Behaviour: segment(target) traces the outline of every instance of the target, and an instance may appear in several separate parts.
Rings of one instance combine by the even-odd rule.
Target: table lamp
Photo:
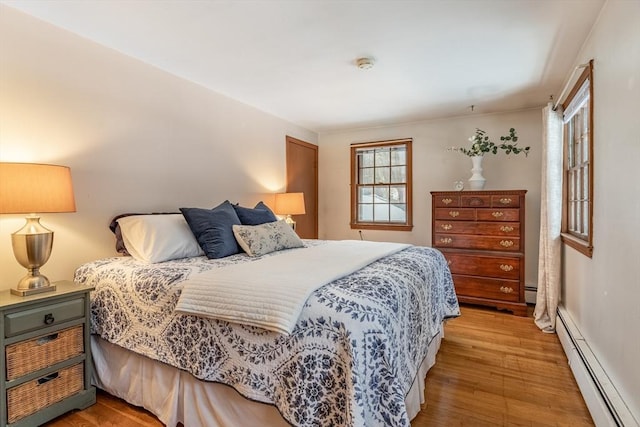
[[[64,166],[41,164],[0,162],[0,214],[10,214],[27,213],[25,226],[11,235],[15,259],[29,271],[10,292],[16,295],[24,296],[56,290],[56,286],[38,271],[49,259],[53,243],[53,232],[42,226],[39,221],[40,217],[36,213],[76,212],[70,169]]]
[[[305,209],[304,196],[302,192],[298,192],[294,193],[279,193],[275,194],[275,205],[274,212],[279,215],[286,215],[285,221],[295,230],[296,226],[296,222],[293,220],[292,215],[302,215],[306,213]]]

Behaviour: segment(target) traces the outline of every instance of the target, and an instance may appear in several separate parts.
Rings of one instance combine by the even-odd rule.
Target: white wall
[[[640,181],[637,176],[640,153],[640,1],[608,1],[577,59],[576,65],[594,59],[594,250],[592,260],[569,247],[564,248],[564,278],[563,303],[581,333],[636,418],[640,423]]]
[[[77,206],[77,213],[42,215],[42,223],[55,231],[53,254],[41,271],[53,280],[71,279],[75,269],[83,262],[115,254],[113,237],[107,227],[111,218],[118,213],[137,211],[173,211],[183,206],[212,207],[227,198],[249,205],[263,198],[269,204],[269,195],[285,187],[285,134],[316,143],[316,134],[218,94],[4,6],[0,5],[0,161],[53,163],[71,166]],[[0,220],[0,290],[12,287],[26,273],[13,257],[9,235],[24,224],[24,215],[1,215]]]
[[[483,161],[484,176],[487,180],[486,189],[526,189],[526,285],[537,286],[537,271],[540,197],[541,137],[541,108],[501,114],[478,115],[384,127],[356,130],[341,133],[323,134],[319,136],[319,158],[320,166],[319,189],[320,202],[319,223],[319,237],[329,239],[359,239],[358,231],[350,229],[350,143],[405,138],[413,138],[413,205],[414,227],[412,232],[363,230],[363,237],[368,240],[405,242],[420,245],[431,246],[431,191],[442,190],[453,190],[453,182],[462,179],[468,187],[467,179],[471,176],[471,160],[461,153],[447,151],[448,146],[469,146],[468,138],[479,128],[485,130],[496,143],[501,135],[507,135],[509,127],[514,127],[519,134],[518,146],[531,146],[529,157],[500,154],[496,155],[486,155]]]

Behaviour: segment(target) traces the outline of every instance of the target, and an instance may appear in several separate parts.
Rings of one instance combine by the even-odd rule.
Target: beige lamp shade
[[[274,212],[279,215],[302,215],[306,213],[305,209],[304,196],[302,192],[298,192],[296,193],[281,193],[275,194],[275,203]]]
[[[27,269],[27,273],[10,292],[16,295],[25,296],[56,290],[56,285],[51,283],[47,277],[41,274],[39,270],[48,260],[52,249],[54,233],[40,224],[38,213],[76,212],[70,169],[64,166],[37,164],[0,162],[0,214],[27,214],[25,226],[11,235],[13,250],[17,261]]]
[[[42,164],[0,162],[0,214],[35,213],[74,212],[76,211],[70,168],[65,166]]]

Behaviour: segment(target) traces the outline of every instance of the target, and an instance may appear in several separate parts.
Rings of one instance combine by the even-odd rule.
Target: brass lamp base
[[[17,288],[10,289],[12,294],[22,296],[26,296],[55,290],[57,286],[50,284],[49,279],[45,276],[40,274],[39,268],[46,263],[50,256],[53,242],[53,232],[42,226],[37,215],[29,215],[26,219],[27,221],[24,227],[12,234],[12,243],[15,257],[20,264],[28,270],[28,274],[18,282]]]
[[[291,215],[287,215],[285,218],[285,222],[292,227],[293,230],[297,229],[296,228],[296,222],[292,217]]]
[[[28,296],[48,292],[56,290],[56,285],[50,285],[46,287],[37,288],[23,289],[18,289],[10,288],[11,294],[24,297],[24,296]]]

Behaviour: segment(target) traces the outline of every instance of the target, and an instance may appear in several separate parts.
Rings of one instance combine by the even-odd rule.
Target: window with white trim
[[[412,226],[411,139],[398,140],[351,144],[351,229],[412,230]]]

